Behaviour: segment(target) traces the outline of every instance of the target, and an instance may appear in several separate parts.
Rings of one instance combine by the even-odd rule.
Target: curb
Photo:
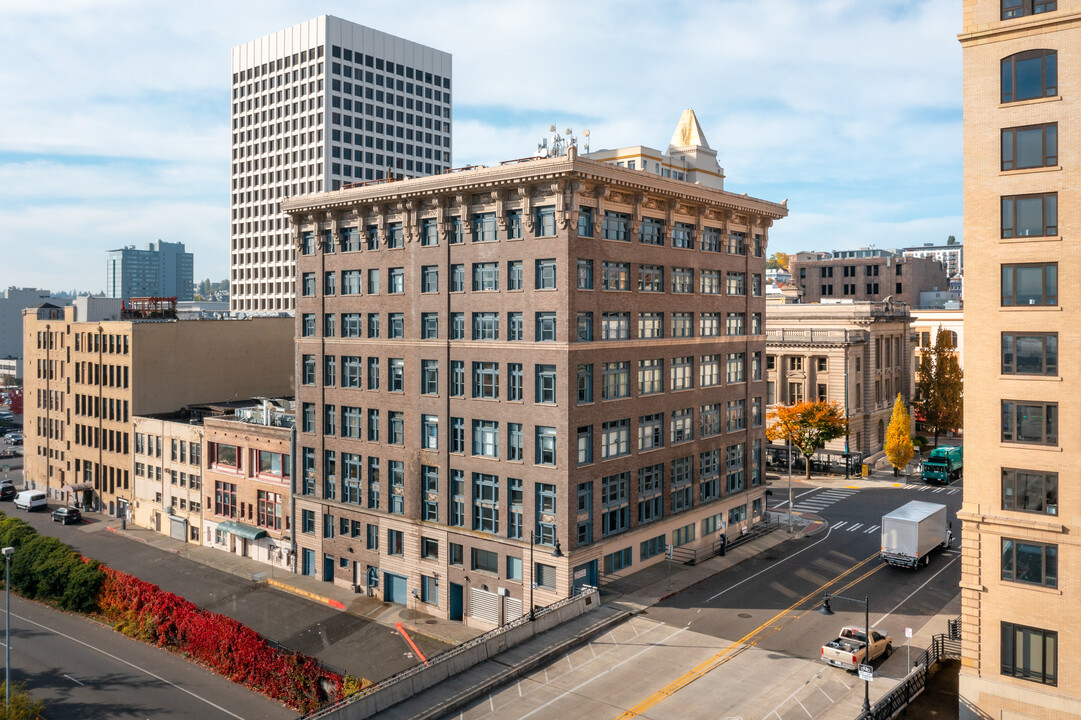
[[[307,591],[301,589],[273,578],[267,578],[263,581],[271,586],[290,593],[298,595],[342,611],[346,609],[344,604],[339,601]]]
[[[545,664],[557,657],[584,644],[594,637],[607,631],[612,627],[632,617],[634,613],[627,611],[622,611],[559,644],[547,648],[517,665],[511,666],[491,676],[485,681],[469,688],[462,694],[452,697],[445,704],[428,709],[414,716],[410,720],[435,720],[461,709],[476,700]],[[488,662],[499,662],[490,657]]]

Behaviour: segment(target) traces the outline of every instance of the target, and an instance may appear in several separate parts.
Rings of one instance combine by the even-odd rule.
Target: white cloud
[[[792,215],[773,228],[773,241],[800,247],[908,244],[885,239],[913,234],[912,242],[961,234],[959,6],[939,0],[768,0],[757,2],[500,2],[496,0],[397,2],[335,0],[302,8],[286,0],[166,3],[137,0],[56,0],[0,4],[0,43],[16,61],[0,65],[0,82],[11,101],[0,106],[0,194],[8,201],[0,236],[5,255],[0,284],[45,275],[37,284],[49,285],[44,252],[60,287],[70,286],[88,268],[104,268],[104,250],[122,243],[181,238],[197,249],[197,273],[222,278],[228,265],[229,51],[232,46],[327,12],[439,48],[454,54],[455,164],[489,163],[530,154],[550,123],[591,128],[593,149],[633,144],[665,147],[681,110],[693,106],[734,190],[789,201]],[[59,223],[76,223],[77,231],[56,234],[49,250],[31,251],[23,238]]]

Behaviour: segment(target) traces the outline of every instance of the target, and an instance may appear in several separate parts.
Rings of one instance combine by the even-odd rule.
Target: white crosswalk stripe
[[[846,499],[859,490],[857,489],[841,489],[839,490],[827,490],[807,497],[806,499],[797,501],[793,506],[794,511],[803,511],[818,512],[836,503]]]
[[[833,525],[834,530],[835,529],[839,529],[845,526],[846,525],[846,521],[842,521]]]
[[[869,534],[874,532],[880,528],[880,525],[874,525],[868,527],[868,528],[864,530],[864,534]]]
[[[857,530],[864,525],[862,524],[864,523],[856,523],[846,528],[847,533],[848,532],[853,532]]]

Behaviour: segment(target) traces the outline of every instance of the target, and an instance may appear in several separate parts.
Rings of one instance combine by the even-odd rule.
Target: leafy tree
[[[767,438],[771,441],[785,440],[798,449],[805,459],[805,478],[810,479],[810,459],[816,451],[822,448],[829,442],[846,435],[848,424],[843,408],[836,401],[808,401],[790,405],[777,406],[770,414],[768,419],[773,421],[767,428]]]
[[[922,350],[917,376],[916,396],[913,405],[918,418],[933,435],[936,447],[941,433],[961,428],[963,424],[963,376],[952,340],[952,333],[941,328],[937,334],[933,349]]]
[[[789,258],[788,254],[779,251],[771,255],[767,261],[767,268],[774,269],[779,269],[787,271],[789,268]]]
[[[906,467],[914,454],[914,449],[910,433],[911,419],[899,392],[896,399],[890,423],[888,427],[884,451],[894,469],[894,476],[897,476],[899,468]]]
[[[23,684],[13,684],[11,688],[10,707],[6,707],[3,703],[0,703],[0,720],[36,720],[41,717],[45,709],[45,702],[38,700],[33,700]],[[6,695],[5,683],[0,682],[0,696]]]

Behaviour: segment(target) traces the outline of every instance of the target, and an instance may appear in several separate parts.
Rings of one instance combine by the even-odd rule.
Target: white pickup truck
[[[881,656],[889,657],[893,652],[892,638],[871,629],[871,641],[870,652],[866,651],[866,635],[862,628],[851,626],[847,626],[842,629],[839,637],[822,646],[821,651],[821,659],[831,665],[855,672],[860,664],[869,662]]]

